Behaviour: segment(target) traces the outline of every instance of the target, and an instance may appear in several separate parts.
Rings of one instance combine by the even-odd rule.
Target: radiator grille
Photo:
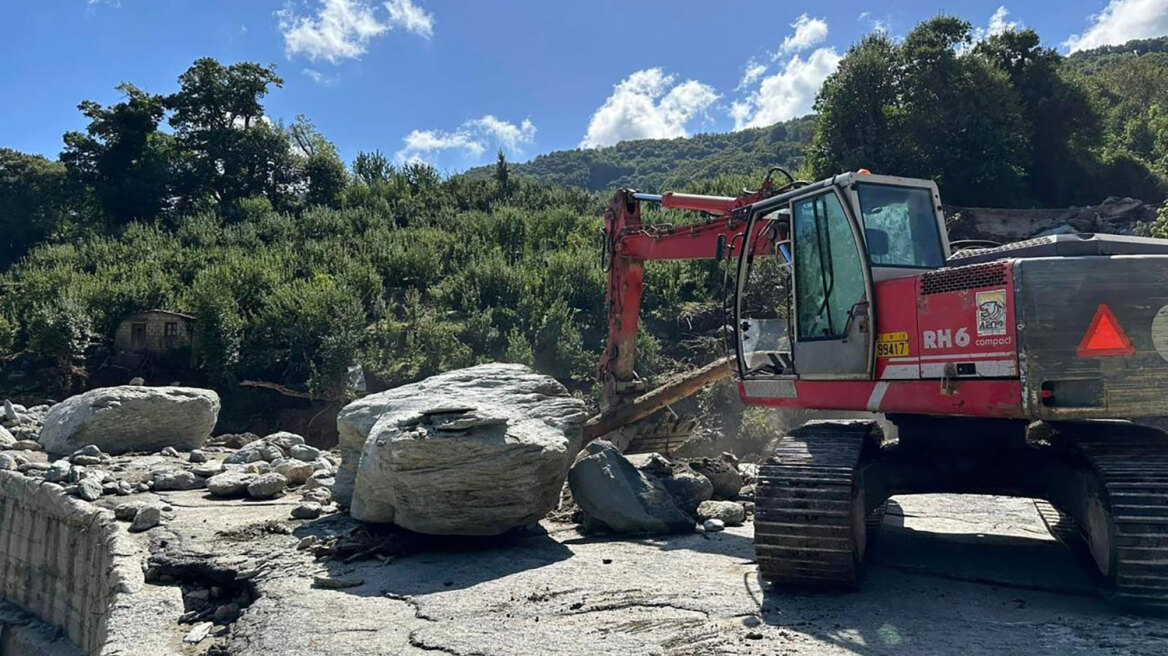
[[[1006,265],[1002,263],[991,263],[987,264],[952,268],[926,273],[922,276],[922,295],[926,295],[978,288],[1003,286],[1006,282]]]

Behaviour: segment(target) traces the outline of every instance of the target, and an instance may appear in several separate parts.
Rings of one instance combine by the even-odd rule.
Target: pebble
[[[116,493],[120,496],[124,496],[128,495],[132,493],[134,489],[132,484],[125,480],[121,480],[117,482],[117,488]]]
[[[197,449],[190,451],[188,458],[189,462],[197,464],[204,463],[208,462],[208,457],[204,451]]]
[[[213,622],[207,621],[195,625],[186,635],[183,639],[183,642],[189,644],[197,644],[203,641],[209,634],[214,625]]]
[[[292,445],[288,452],[292,458],[307,462],[312,462],[320,457],[320,450],[314,447],[304,444]]]
[[[273,471],[282,475],[287,479],[289,484],[294,485],[302,485],[313,474],[314,469],[311,463],[300,461],[302,460],[288,459],[273,464]]]
[[[140,510],[148,504],[141,502],[126,502],[117,505],[114,509],[115,519],[122,521],[132,521],[138,512]]]
[[[33,440],[19,440],[9,447],[13,450],[40,451],[44,449],[39,443]]]
[[[91,476],[78,481],[78,496],[83,499],[91,502],[100,499],[103,494],[102,484],[98,478]]]
[[[297,545],[296,550],[303,550],[308,549],[316,545],[320,540],[317,536],[311,535],[305,537],[301,539]]]
[[[316,576],[313,580],[314,587],[326,589],[340,589],[358,586],[364,584],[364,579],[357,577],[340,577]]]
[[[302,493],[302,499],[307,502],[314,502],[323,506],[332,502],[332,494],[330,489],[326,488],[316,488],[307,490]]]
[[[235,603],[230,603],[219,606],[215,611],[213,617],[216,622],[225,623],[235,621],[239,617],[241,610],[239,605]]]
[[[73,466],[66,460],[58,460],[53,462],[45,472],[44,479],[48,482],[58,483],[68,480]]]
[[[716,532],[724,530],[725,524],[722,520],[716,519],[707,519],[702,525],[705,532]]]
[[[259,476],[250,482],[247,486],[247,490],[249,497],[257,499],[264,499],[273,497],[281,493],[287,485],[287,479],[282,475],[278,473],[267,473]]]
[[[210,461],[198,465],[192,468],[191,472],[200,477],[209,478],[223,472],[225,468],[221,461]]]
[[[75,451],[71,454],[73,457],[82,456],[100,457],[105,455],[97,445],[89,444]]]
[[[255,479],[254,475],[249,473],[238,471],[229,471],[216,475],[207,480],[207,488],[212,495],[224,497],[239,495],[246,491],[248,484]]]
[[[43,472],[48,470],[50,466],[49,463],[43,462],[27,462],[18,465],[18,470],[23,473],[32,472]]]
[[[282,449],[286,451],[290,449],[294,446],[305,444],[305,440],[302,436],[286,431],[280,431],[264,437],[264,441],[273,444],[277,445]]]
[[[18,463],[15,457],[7,453],[0,452],[0,470],[14,470],[18,468]]]
[[[104,460],[100,456],[80,455],[75,455],[70,458],[71,462],[76,465],[83,466],[91,466],[99,464]]]
[[[134,517],[130,527],[130,532],[141,532],[146,531],[158,525],[161,520],[161,510],[158,506],[148,505],[138,510]]]
[[[291,518],[296,519],[308,520],[318,518],[321,514],[322,509],[320,504],[315,502],[305,502],[295,507],[291,512]]]
[[[154,491],[188,490],[200,488],[205,486],[205,481],[191,472],[179,470],[157,470],[152,473],[154,486],[153,487]]]

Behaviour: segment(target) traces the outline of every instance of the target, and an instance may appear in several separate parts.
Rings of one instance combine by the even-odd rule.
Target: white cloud
[[[1019,23],[1007,20],[1009,12],[1005,6],[999,6],[992,15],[989,21],[987,32],[987,36],[992,36],[1015,30],[1019,27]]]
[[[366,47],[371,39],[388,31],[388,27],[379,22],[372,8],[360,0],[320,0],[320,7],[314,17],[297,16],[289,6],[278,12],[279,26],[285,40],[286,51],[289,57],[298,54],[303,54],[313,61],[323,59],[335,64],[340,59],[359,57],[366,52]]]
[[[798,55],[793,55],[782,70],[762,78],[757,87],[745,99],[732,103],[730,113],[735,122],[735,130],[756,127],[762,127],[810,113],[816,97],[824,81],[838,66],[841,58],[834,48],[818,48],[804,59]]]
[[[383,5],[386,15],[383,21],[377,9],[366,0],[319,0],[315,15],[307,16],[298,15],[290,3],[276,13],[279,28],[284,37],[287,57],[302,54],[312,61],[326,60],[335,65],[339,60],[357,58],[364,55],[370,40],[398,28],[429,38],[433,35],[433,17],[409,0],[391,0]]]
[[[323,81],[324,76],[321,72],[310,68],[306,68],[301,71],[315,82],[319,83]]]
[[[623,140],[650,138],[670,138],[687,136],[687,123],[704,112],[720,97],[712,87],[692,79],[674,86],[675,76],[665,74],[661,68],[652,68],[635,72],[614,86],[614,91],[596,111],[591,118],[586,135],[579,145],[584,149],[611,145]]]
[[[739,90],[743,89],[762,77],[767,70],[767,66],[752,60],[748,63],[737,88]]]
[[[1110,0],[1109,4],[1098,14],[1091,16],[1091,25],[1084,33],[1072,35],[1063,45],[1071,52],[1104,46],[1121,44],[1134,39],[1162,36],[1168,33],[1168,0]]]
[[[477,157],[483,155],[492,144],[514,153],[520,153],[522,146],[533,142],[536,130],[534,123],[525,119],[518,126],[489,114],[480,118],[466,121],[454,131],[432,130],[413,130],[403,138],[404,147],[395,154],[399,162],[416,161],[429,161],[442,151],[461,150],[466,156]]]
[[[388,24],[392,27],[398,27],[429,39],[433,34],[434,17],[416,5],[410,0],[390,0],[383,5],[389,13]]]
[[[775,56],[777,59],[788,54],[800,52],[810,48],[825,40],[828,34],[828,25],[825,20],[818,18],[811,18],[805,12],[795,20],[791,25],[795,30],[792,34],[786,37]]]

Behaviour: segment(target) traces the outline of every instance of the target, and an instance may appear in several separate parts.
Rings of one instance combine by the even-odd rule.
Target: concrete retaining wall
[[[65,494],[61,486],[32,479],[11,471],[0,471],[0,598],[16,605],[48,624],[60,629],[69,640],[86,654],[99,655],[106,642],[111,609],[117,595],[130,590],[142,576],[119,562],[118,531],[112,513]]]

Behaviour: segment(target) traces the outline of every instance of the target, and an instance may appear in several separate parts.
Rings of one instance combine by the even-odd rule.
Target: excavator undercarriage
[[[814,421],[785,435],[769,461],[760,468],[756,499],[755,540],[760,572],[773,583],[831,588],[855,588],[862,574],[865,548],[865,517],[893,495],[938,492],[1016,496],[1039,499],[1048,510],[1043,515],[1055,536],[1067,541],[1078,540],[1097,565],[1104,591],[1116,600],[1147,608],[1168,609],[1168,438],[1159,430],[1122,422],[1090,422],[1059,424],[1004,422],[905,418],[894,441],[886,438],[874,421]]]

